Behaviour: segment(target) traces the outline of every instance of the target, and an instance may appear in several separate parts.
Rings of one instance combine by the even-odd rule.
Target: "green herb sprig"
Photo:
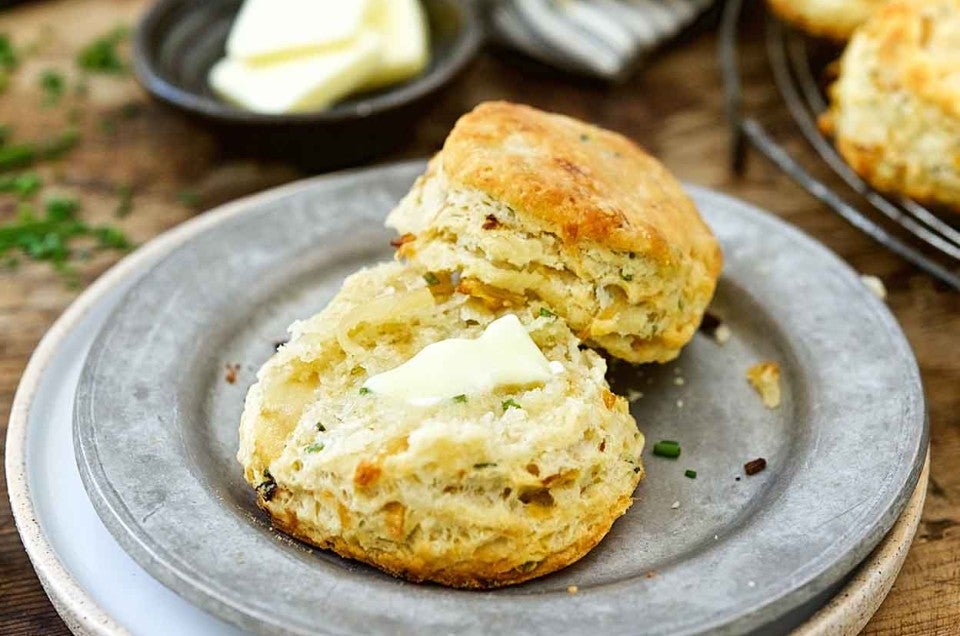
[[[54,269],[71,279],[76,275],[70,265],[70,260],[79,254],[72,244],[75,239],[87,238],[95,241],[94,250],[128,250],[132,245],[120,229],[109,226],[90,226],[78,218],[79,206],[76,200],[63,198],[52,198],[45,203],[43,216],[38,215],[33,205],[21,202],[17,219],[0,226],[0,255],[8,266],[15,266],[20,257],[49,262]]]

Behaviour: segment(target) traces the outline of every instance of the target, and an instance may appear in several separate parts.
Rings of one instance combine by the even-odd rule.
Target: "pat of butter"
[[[422,73],[429,61],[429,30],[426,17],[420,0],[372,0],[366,24],[382,38],[383,44],[382,56],[380,64],[363,88],[372,89],[403,81]]]
[[[257,112],[274,114],[318,110],[325,108],[356,90],[370,78],[380,61],[381,49],[380,38],[369,33],[363,33],[349,45],[322,54],[305,56],[266,65],[251,65],[232,58],[224,58],[211,69],[209,79],[212,88],[225,99],[247,109]]]
[[[246,0],[236,18],[226,44],[227,57],[255,64],[277,61],[292,57],[319,53],[345,44],[358,36],[371,8],[371,0]]]
[[[499,387],[529,386],[545,383],[555,371],[515,315],[508,314],[489,324],[481,336],[475,339],[451,338],[428,345],[407,362],[389,371],[370,377],[363,386],[372,392],[397,398],[418,406],[426,406],[461,395],[471,395],[488,392]]]

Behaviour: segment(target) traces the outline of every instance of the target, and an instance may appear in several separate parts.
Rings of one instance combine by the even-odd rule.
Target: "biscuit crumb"
[[[646,579],[651,579],[656,577],[658,574],[658,572],[654,570],[649,570],[643,574]]]
[[[752,588],[755,587],[756,583],[753,581],[751,580],[747,582],[748,587]]]
[[[726,325],[720,324],[714,332],[714,336],[713,336],[717,343],[722,345],[726,343],[730,338],[732,334],[731,330]]]
[[[644,393],[636,390],[630,389],[627,393],[627,398],[628,402],[632,403],[644,397]]]
[[[712,313],[706,311],[700,323],[699,330],[708,336],[714,339],[717,343],[722,345],[729,340],[731,334],[730,330],[719,317]]]
[[[578,586],[574,585],[570,585],[567,589],[567,592],[572,595],[578,593]]]
[[[226,370],[225,377],[226,382],[230,384],[235,384],[237,380],[238,375],[241,365],[238,363],[231,364],[230,362],[225,365]]]
[[[766,361],[755,364],[746,371],[746,378],[761,396],[764,405],[771,410],[780,406],[781,398],[780,378],[781,374],[779,365],[772,361]]]
[[[685,384],[685,380],[683,377],[677,376],[679,377],[675,377],[674,382],[675,385],[679,386],[683,386]]]
[[[887,290],[882,280],[876,276],[868,275],[861,275],[860,278],[863,283],[875,296],[881,300],[886,300],[887,296]]]
[[[679,501],[675,501],[671,506],[671,509],[677,509],[680,507],[680,503]]]
[[[684,404],[684,401],[681,399],[677,399],[676,401],[676,405],[678,409],[683,408]]]

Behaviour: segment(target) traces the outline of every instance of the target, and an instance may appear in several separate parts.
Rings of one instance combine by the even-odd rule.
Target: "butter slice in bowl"
[[[423,72],[429,63],[429,29],[425,13],[419,0],[374,0],[369,15],[369,27],[380,36],[383,44],[381,62],[363,87],[364,91],[402,82]]]
[[[379,63],[381,52],[380,39],[371,33],[364,33],[348,45],[324,54],[301,56],[275,63],[251,65],[231,58],[223,58],[211,69],[209,80],[212,88],[227,101],[256,112],[279,114],[314,111],[326,108],[355,90],[362,81],[371,76]]]
[[[226,44],[227,56],[231,59],[253,64],[271,63],[305,55],[313,55],[348,43],[359,35],[371,9],[371,0],[246,0],[237,16]]]
[[[251,111],[272,114],[294,113],[322,110],[353,93],[381,88],[404,81],[421,73],[429,63],[429,30],[420,0],[247,0],[240,12],[227,42],[227,57],[215,64],[209,75],[210,86],[223,99]]]

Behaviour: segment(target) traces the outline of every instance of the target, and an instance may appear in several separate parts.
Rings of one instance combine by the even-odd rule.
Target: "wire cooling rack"
[[[817,178],[786,150],[760,121],[746,113],[739,61],[740,24],[745,0],[727,0],[721,24],[719,51],[724,83],[727,114],[733,135],[731,164],[740,173],[744,168],[748,141],[813,196],[828,206],[848,222],[909,262],[953,288],[960,291],[960,230],[940,215],[909,199],[886,196],[875,191],[850,168],[817,126],[817,117],[827,109],[827,101],[818,79],[824,74],[807,39],[768,15],[765,27],[765,45],[769,68],[781,97],[798,130],[821,162],[827,165],[846,186],[834,189]],[[848,201],[851,195],[863,203],[857,207]]]

